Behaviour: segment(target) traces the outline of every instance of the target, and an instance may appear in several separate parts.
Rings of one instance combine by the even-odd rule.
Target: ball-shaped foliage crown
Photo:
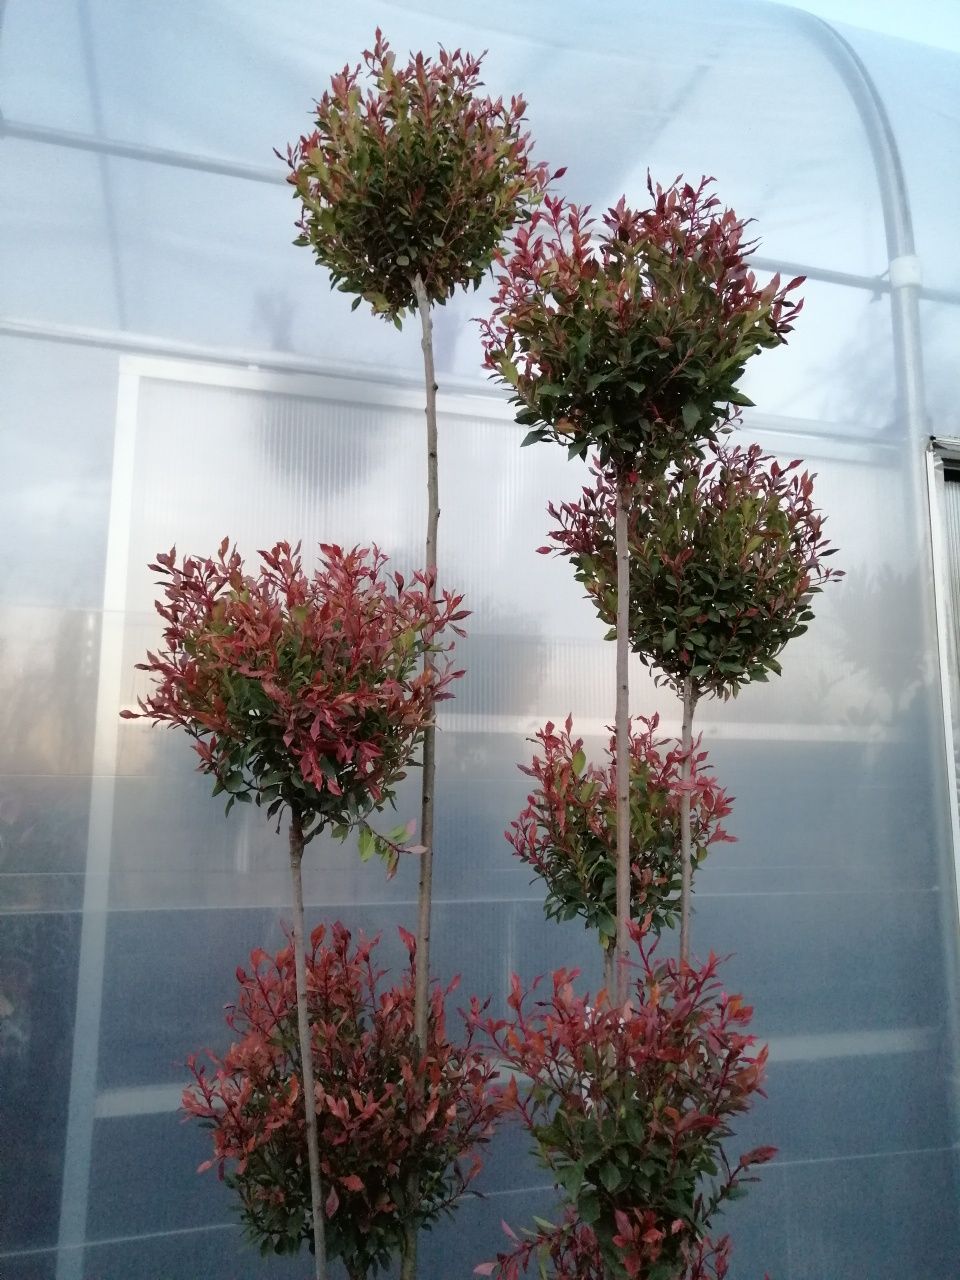
[[[751,403],[736,387],[750,356],[784,342],[802,303],[791,299],[801,277],[782,287],[778,276],[760,288],[747,265],[754,244],[745,240],[746,223],[721,205],[706,177],[696,186],[678,181],[665,189],[648,181],[652,204],[644,210],[632,210],[623,198],[603,215],[599,229],[588,210],[548,196],[529,224],[518,230],[511,255],[503,259],[492,318],[482,324],[487,366],[513,389],[518,422],[531,428],[526,441],[545,440],[566,444],[572,457],[597,449],[603,462],[621,470],[639,466],[653,475],[715,437],[735,406]]]
[[[537,733],[532,762],[519,768],[535,782],[524,809],[505,834],[517,855],[543,879],[548,890],[544,906],[547,917],[565,920],[580,916],[587,927],[598,931],[603,948],[613,949],[616,933],[616,738],[611,737],[604,765],[588,764],[582,738],[574,738],[572,716],[561,727],[550,723]],[[634,720],[629,736],[631,887],[630,916],[635,921],[647,920],[647,928],[656,933],[675,924],[680,905],[681,875],[680,811],[682,794],[690,795],[693,857],[698,864],[714,842],[731,840],[721,824],[732,808],[706,762],[708,754],[695,742],[690,750],[690,776],[685,782],[682,776],[685,755],[680,744],[658,734],[659,716]]]
[[[270,816],[287,809],[301,821],[308,838],[327,825],[350,825],[389,801],[433,712],[434,703],[450,696],[449,683],[463,673],[452,668],[446,630],[462,635],[462,597],[435,589],[433,575],[417,572],[410,581],[385,571],[386,557],[376,550],[322,544],[319,566],[310,574],[304,569],[299,548],[283,543],[259,552],[260,569],[248,573],[239,554],[225,538],[214,558],[177,557],[175,549],[159,555],[152,569],[160,574],[164,597],[155,606],[165,622],[164,647],[137,667],[152,678],[154,692],[122,715],[181,727],[193,738],[201,769],[215,778],[214,793],[229,792],[228,810],[235,800],[267,805]]]
[[[824,562],[835,552],[823,532],[824,517],[813,504],[813,478],[796,459],[783,466],[754,444],[748,447],[712,445],[706,456],[648,482],[637,479],[629,505],[630,589],[629,636],[633,650],[679,693],[690,676],[695,695],[732,696],[747,683],[781,673],[777,657],[789,640],[804,633],[813,617],[813,599],[828,581],[844,576]],[[612,475],[599,471],[596,486],[585,488],[578,502],[548,507],[556,525],[543,552],[568,556],[602,620],[612,627],[616,621],[615,513],[618,487]]]
[[[314,130],[287,149],[289,179],[303,207],[296,244],[312,247],[317,263],[329,269],[334,286],[368,301],[376,312],[399,323],[403,312],[418,305],[414,280],[419,276],[429,301],[441,304],[461,286],[478,286],[504,236],[540,198],[549,178],[546,166],[532,161],[529,134],[523,130],[526,105],[521,97],[493,99],[479,94],[481,57],[441,48],[435,59],[418,53],[403,67],[378,29],[373,49],[363,53],[368,87],[364,92],[360,66],[343,68],[317,103]]]

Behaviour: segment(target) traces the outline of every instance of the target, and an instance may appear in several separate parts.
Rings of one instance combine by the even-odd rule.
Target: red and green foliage
[[[399,324],[402,313],[418,305],[413,280],[419,275],[430,302],[444,303],[460,286],[478,286],[504,236],[540,199],[549,176],[545,165],[532,162],[529,135],[523,131],[525,100],[481,97],[480,57],[441,48],[435,60],[418,52],[402,67],[378,28],[373,49],[364,53],[367,87],[363,83],[361,65],[343,68],[316,105],[315,129],[286,150],[291,182],[303,209],[296,244],[312,248],[317,262],[328,269],[337,288],[366,300],[374,310]]]
[[[498,1255],[497,1260],[477,1267],[474,1273],[487,1276],[496,1275],[501,1280],[519,1280],[535,1266],[537,1276],[551,1280],[609,1280],[609,1274],[596,1232],[577,1219],[576,1214],[569,1210],[557,1225],[539,1219],[537,1231],[525,1231],[523,1240],[504,1223],[504,1230],[515,1244]],[[615,1212],[617,1231],[612,1243],[620,1250],[622,1274],[633,1280],[647,1280],[663,1252],[664,1230],[656,1225],[656,1215],[649,1211],[637,1210],[629,1212]],[[669,1280],[724,1280],[729,1270],[730,1240],[725,1236],[715,1242],[707,1238],[680,1246],[681,1262],[669,1274]]]
[[[581,916],[587,927],[597,930],[604,948],[613,948],[616,931],[616,750],[612,737],[604,766],[588,764],[582,739],[573,737],[572,718],[568,717],[562,729],[549,722],[533,739],[538,747],[529,766],[519,768],[537,782],[525,809],[506,834],[518,857],[532,867],[547,885],[546,916],[563,921]],[[691,777],[686,784],[681,779],[683,753],[678,742],[656,736],[660,717],[649,718],[638,717],[630,737],[630,838],[632,885],[631,917],[638,922],[648,916],[648,927],[657,933],[675,924],[680,892],[680,799],[684,789],[690,794],[694,853],[700,862],[713,842],[731,840],[721,822],[732,811],[728,796],[718,785],[697,742],[691,755]]]
[[[638,465],[653,476],[715,437],[735,406],[751,403],[735,388],[750,356],[783,343],[802,304],[790,298],[800,279],[781,287],[778,276],[760,288],[747,264],[756,243],[745,239],[745,222],[721,207],[706,177],[696,186],[678,181],[665,189],[648,181],[652,204],[644,210],[630,209],[623,198],[602,216],[600,230],[588,210],[548,196],[529,224],[517,230],[511,255],[503,260],[492,318],[482,324],[487,366],[513,389],[518,422],[531,428],[526,441],[548,440],[566,444],[572,457],[598,449],[602,463],[621,471]]]
[[[454,1204],[478,1171],[477,1145],[487,1142],[496,1118],[488,1087],[495,1072],[473,1043],[472,1029],[457,1047],[448,1040],[444,1010],[446,992],[433,988],[426,1045],[419,1051],[413,1024],[413,938],[401,931],[410,954],[410,970],[400,985],[384,989],[372,957],[377,940],[352,943],[350,933],[338,923],[328,937],[322,925],[314,931],[307,959],[309,1016],[311,1025],[328,1257],[342,1259],[352,1280],[386,1267],[402,1248],[408,1224],[429,1225]],[[264,1252],[293,1253],[312,1240],[304,1113],[301,1097],[294,958],[289,946],[274,957],[255,949],[248,970],[237,969],[240,994],[227,1013],[227,1023],[237,1038],[221,1059],[209,1054],[212,1068],[192,1058],[189,1063],[195,1082],[184,1091],[183,1109],[213,1133],[213,1156],[200,1170],[214,1166],[239,1196],[244,1223]]]
[[[773,1148],[757,1148],[730,1165],[722,1145],[731,1135],[731,1122],[761,1089],[767,1053],[746,1030],[753,1012],[737,997],[723,993],[714,955],[701,967],[655,960],[640,929],[633,929],[640,955],[640,972],[623,1005],[611,1008],[603,993],[594,1005],[574,991],[575,970],[554,973],[552,995],[530,1008],[530,994],[513,978],[509,1020],[485,1020],[477,1015],[503,1060],[516,1073],[503,1093],[501,1106],[516,1111],[534,1138],[540,1158],[562,1188],[571,1211],[562,1230],[579,1233],[580,1247],[589,1253],[591,1232],[607,1278],[640,1277],[644,1280],[672,1280],[698,1273],[689,1269],[708,1236],[709,1222],[722,1203],[742,1193],[753,1167],[772,1158]],[[490,1272],[513,1280],[508,1255]],[[558,1269],[557,1275],[582,1274]]]
[[[137,666],[154,677],[154,693],[140,701],[140,716],[182,728],[194,739],[200,770],[215,777],[214,794],[228,792],[228,810],[236,800],[266,805],[271,816],[286,808],[299,816],[308,839],[324,826],[347,827],[390,801],[438,701],[451,696],[449,685],[463,673],[452,668],[447,630],[462,636],[462,596],[436,591],[432,578],[417,572],[410,583],[385,571],[386,558],[377,550],[322,545],[320,563],[312,574],[304,570],[299,550],[283,542],[260,554],[259,570],[247,573],[240,555],[224,539],[214,559],[177,558],[175,548],[150,567],[161,575],[163,598],[156,606],[165,623],[164,648]]]
[[[777,657],[789,640],[805,632],[813,616],[812,601],[827,582],[843,575],[824,563],[834,552],[823,532],[824,518],[813,503],[813,477],[795,460],[783,466],[754,444],[747,447],[712,445],[705,460],[690,462],[648,482],[637,476],[629,511],[630,644],[645,663],[656,668],[679,694],[688,675],[697,694],[735,695],[743,685],[781,671]],[[552,545],[540,549],[568,557],[604,623],[616,625],[615,482],[598,469],[595,486],[584,489],[579,501],[548,507],[556,525],[550,535]]]

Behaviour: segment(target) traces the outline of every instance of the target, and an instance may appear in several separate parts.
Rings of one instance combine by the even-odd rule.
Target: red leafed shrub
[[[529,766],[519,767],[537,783],[525,809],[506,834],[518,857],[532,867],[547,885],[546,915],[562,921],[580,915],[587,926],[598,931],[605,950],[614,947],[616,928],[616,738],[611,738],[605,766],[588,764],[581,739],[572,737],[572,718],[568,717],[562,730],[549,722],[535,737],[538,747]],[[684,756],[679,743],[657,736],[659,716],[648,718],[638,717],[630,737],[630,842],[632,861],[631,917],[638,921],[648,917],[648,926],[657,932],[674,924],[680,896],[680,799],[685,789],[690,796],[694,856],[699,862],[713,842],[732,840],[721,825],[732,806],[706,764],[707,753],[694,744],[689,782],[680,778]]]
[[[801,277],[781,288],[778,276],[760,288],[747,264],[756,243],[745,239],[746,223],[721,205],[706,177],[696,186],[678,181],[666,189],[648,182],[652,204],[642,211],[628,208],[624,199],[602,215],[600,230],[588,210],[548,196],[529,224],[518,229],[511,255],[503,261],[492,319],[482,324],[487,366],[513,388],[518,422],[531,427],[527,440],[551,440],[568,445],[571,456],[598,449],[603,464],[655,474],[714,437],[734,406],[752,403],[735,389],[747,362],[759,349],[783,344],[801,305],[791,297]]]
[[[630,644],[644,662],[656,668],[679,694],[688,675],[697,694],[735,695],[741,686],[781,671],[776,657],[790,639],[803,633],[813,617],[812,601],[827,582],[844,575],[824,563],[834,552],[823,532],[824,517],[813,503],[813,477],[794,460],[784,467],[755,444],[745,447],[712,446],[705,461],[693,462],[646,483],[639,479],[629,507]],[[595,486],[584,489],[578,502],[548,507],[556,523],[544,552],[568,556],[602,620],[613,627],[616,619],[615,482],[598,470]]]
[[[504,1229],[515,1245],[499,1254],[496,1261],[475,1267],[475,1275],[496,1276],[501,1280],[519,1280],[535,1266],[537,1275],[555,1280],[609,1280],[610,1275],[596,1233],[577,1219],[569,1209],[557,1225],[539,1220],[536,1231],[525,1231],[522,1241],[505,1222]],[[649,1211],[618,1212],[614,1213],[617,1229],[612,1242],[620,1252],[621,1273],[633,1280],[647,1280],[658,1275],[664,1232],[655,1225],[655,1215]],[[730,1240],[726,1235],[715,1243],[706,1237],[691,1245],[683,1244],[679,1264],[671,1264],[663,1280],[724,1280],[729,1270]]]
[[[540,198],[549,176],[545,166],[531,161],[529,135],[522,129],[526,103],[515,95],[508,104],[479,94],[481,57],[441,48],[435,60],[418,52],[402,67],[378,28],[374,48],[363,53],[368,87],[365,93],[360,66],[343,68],[316,105],[315,129],[286,150],[291,182],[303,207],[296,244],[311,247],[318,263],[328,268],[336,287],[366,299],[376,312],[399,323],[402,312],[417,305],[414,279],[419,275],[430,302],[444,303],[461,285],[479,285],[502,238]]]
[[[215,559],[177,558],[174,548],[150,567],[161,575],[163,598],[156,607],[166,623],[163,649],[138,667],[152,675],[156,690],[140,703],[140,716],[184,728],[194,740],[201,770],[216,777],[214,792],[229,792],[228,809],[235,800],[265,803],[271,816],[286,807],[300,815],[307,836],[329,823],[348,825],[389,800],[432,713],[432,703],[450,697],[449,684],[462,673],[436,656],[453,648],[443,635],[447,628],[461,636],[462,596],[437,592],[425,573],[417,573],[408,585],[401,575],[385,573],[386,558],[377,550],[322,545],[320,565],[311,575],[304,570],[299,550],[283,542],[260,554],[259,570],[247,573],[240,555],[224,540]]]
[[[496,1073],[472,1043],[472,1029],[459,1047],[448,1040],[444,1012],[445,991],[432,992],[427,1043],[421,1054],[416,1047],[413,1018],[413,938],[401,931],[411,957],[411,969],[399,986],[384,989],[372,957],[377,940],[352,943],[350,933],[338,923],[328,936],[322,925],[313,932],[307,966],[322,1179],[326,1190],[326,1237],[329,1258],[342,1257],[351,1278],[387,1265],[401,1247],[407,1225],[434,1222],[468,1186],[480,1166],[475,1149],[491,1135],[495,1113],[487,1088]],[[214,1165],[239,1196],[244,1223],[264,1252],[293,1253],[312,1240],[304,1113],[299,1091],[300,1069],[293,951],[288,946],[274,957],[255,949],[248,970],[236,971],[241,993],[227,1012],[227,1023],[238,1038],[221,1059],[209,1054],[212,1068],[192,1058],[189,1063],[195,1081],[183,1094],[183,1109],[213,1133],[213,1157],[200,1170]],[[411,1203],[411,1185],[420,1190]]]
[[[621,1006],[610,1007],[603,994],[594,1005],[574,990],[575,970],[554,973],[552,995],[530,1008],[530,996],[514,977],[510,999],[511,1020],[480,1020],[505,1063],[517,1073],[503,1093],[502,1106],[516,1111],[532,1134],[540,1158],[563,1189],[575,1229],[590,1228],[608,1277],[672,1280],[699,1273],[689,1270],[708,1235],[709,1221],[723,1202],[743,1192],[751,1167],[772,1158],[773,1148],[751,1150],[731,1165],[724,1151],[733,1118],[747,1109],[754,1094],[761,1092],[767,1052],[746,1031],[752,1012],[738,997],[723,993],[714,955],[700,968],[668,960],[656,963],[640,929],[633,929],[640,953],[640,974]],[[496,1273],[510,1280],[512,1273],[502,1265]]]

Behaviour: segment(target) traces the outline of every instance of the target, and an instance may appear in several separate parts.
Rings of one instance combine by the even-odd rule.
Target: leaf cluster
[[[251,573],[225,538],[214,558],[177,560],[176,549],[160,554],[152,569],[159,573],[164,596],[155,606],[165,622],[163,648],[137,667],[152,676],[154,691],[125,715],[183,728],[194,740],[200,770],[214,777],[214,794],[227,793],[227,812],[235,802],[255,802],[279,817],[285,809],[299,817],[307,839],[328,825],[339,835],[391,801],[438,702],[452,696],[448,686],[463,673],[452,667],[448,631],[461,635],[462,596],[436,591],[433,575],[417,572],[410,583],[385,571],[386,558],[377,550],[322,545],[319,565],[311,575],[304,570],[299,548],[283,543],[259,552],[260,566]]]
[[[633,928],[640,949],[641,973],[623,1008],[609,1006],[604,992],[594,1005],[574,990],[575,971],[559,970],[553,976],[553,994],[531,1006],[531,996],[514,977],[510,999],[512,1018],[484,1021],[484,1029],[514,1075],[503,1094],[501,1105],[516,1112],[534,1137],[540,1157],[563,1190],[573,1222],[588,1227],[594,1235],[607,1277],[673,1280],[685,1276],[718,1208],[742,1193],[752,1167],[772,1158],[773,1148],[753,1149],[731,1166],[723,1150],[734,1117],[744,1112],[761,1088],[767,1054],[746,1031],[753,1010],[721,990],[716,956],[698,968],[668,960],[656,964],[640,930]],[[517,1273],[502,1265],[496,1274],[508,1280]]]
[[[529,224],[518,229],[510,256],[502,258],[493,315],[481,325],[488,368],[512,389],[518,422],[530,428],[525,443],[541,440],[566,444],[571,457],[598,450],[602,465],[620,472],[637,467],[652,476],[714,439],[736,407],[752,403],[735,386],[753,354],[784,342],[803,303],[791,299],[801,277],[781,287],[779,275],[760,288],[746,262],[756,244],[745,239],[746,224],[711,193],[712,178],[693,186],[678,180],[665,189],[648,181],[652,204],[642,211],[629,208],[623,198],[602,216],[599,229],[588,210],[548,196]]]
[[[534,869],[547,885],[545,908],[547,917],[565,921],[580,915],[588,928],[598,931],[603,948],[613,949],[616,933],[616,738],[611,736],[605,765],[588,764],[581,739],[574,739],[571,716],[561,729],[550,722],[532,740],[537,748],[530,764],[520,768],[537,783],[524,810],[505,834],[519,858]],[[731,812],[731,803],[706,764],[706,754],[696,742],[690,752],[691,775],[685,784],[681,778],[684,756],[681,744],[656,736],[660,717],[638,718],[630,734],[630,785],[631,919],[646,922],[655,933],[674,925],[680,904],[681,861],[680,802],[684,790],[691,796],[691,823],[694,858],[701,862],[712,843],[731,839],[721,822]]]
[[[781,672],[778,656],[789,640],[804,633],[813,617],[812,601],[828,581],[844,576],[824,562],[835,552],[823,532],[824,517],[813,503],[813,478],[796,459],[784,466],[754,446],[712,446],[703,460],[690,462],[650,481],[638,479],[629,504],[630,593],[629,632],[632,649],[679,693],[687,676],[691,677],[696,695],[733,696],[746,684]],[[598,470],[596,485],[584,489],[578,502],[549,506],[555,525],[543,550],[568,557],[602,620],[613,628],[616,621],[615,480]]]
[[[496,1275],[500,1280],[518,1280],[535,1266],[541,1280],[609,1280],[609,1274],[596,1232],[578,1220],[575,1210],[568,1208],[557,1224],[536,1217],[536,1230],[525,1229],[522,1239],[504,1222],[504,1231],[513,1243],[493,1261],[477,1267],[474,1274],[486,1276]],[[664,1233],[656,1224],[656,1214],[636,1208],[630,1212],[616,1211],[617,1232],[612,1241],[621,1252],[622,1273],[632,1280],[645,1280],[659,1261]],[[705,1237],[695,1241],[685,1241],[680,1245],[681,1260],[679,1267],[670,1273],[670,1280],[724,1280],[729,1271],[730,1237],[725,1235],[716,1241]]]
[[[350,932],[337,923],[328,934],[323,925],[314,931],[307,957],[307,980],[328,1255],[343,1260],[351,1276],[386,1269],[402,1247],[407,1224],[426,1228],[452,1207],[480,1169],[476,1148],[489,1140],[496,1114],[488,1089],[494,1070],[473,1043],[472,1029],[457,1047],[450,1042],[445,1025],[444,1000],[456,984],[432,991],[427,1040],[421,1053],[414,1033],[413,938],[401,930],[411,964],[400,985],[384,988],[373,958],[376,940],[352,942]],[[200,1170],[214,1166],[238,1195],[243,1222],[264,1253],[297,1253],[305,1242],[312,1246],[311,1202],[300,1072],[294,956],[289,946],[273,957],[258,949],[252,953],[249,970],[238,969],[239,996],[226,1015],[236,1039],[222,1058],[188,1062],[194,1081],[183,1093],[183,1109],[212,1133],[213,1155]]]
[[[516,95],[508,103],[479,94],[481,57],[441,48],[435,60],[418,52],[402,67],[378,28],[373,49],[364,53],[366,89],[360,65],[342,69],[317,104],[313,131],[287,149],[288,179],[302,208],[296,244],[311,248],[317,263],[329,269],[332,285],[367,301],[376,312],[400,325],[402,313],[417,306],[414,278],[419,276],[431,302],[442,303],[463,285],[478,286],[506,232],[528,215],[549,181],[546,167],[531,160],[529,134],[523,131],[526,103]]]

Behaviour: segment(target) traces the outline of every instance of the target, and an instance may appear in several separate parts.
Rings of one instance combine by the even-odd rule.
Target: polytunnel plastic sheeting
[[[524,91],[540,155],[569,166],[564,191],[598,206],[681,172],[715,174],[722,199],[756,218],[765,261],[806,264],[815,273],[791,344],[754,362],[745,436],[812,467],[846,579],[818,599],[816,624],[785,652],[783,678],[699,711],[705,745],[734,802],[733,834],[698,873],[694,946],[731,954],[725,979],[756,1006],[756,1031],[771,1042],[769,1098],[738,1125],[738,1145],[777,1144],[779,1157],[722,1225],[734,1233],[734,1280],[922,1280],[952,1274],[960,1251],[956,1149],[956,902],[921,455],[924,431],[958,435],[953,370],[960,309],[941,297],[919,302],[924,420],[906,423],[888,294],[829,274],[877,279],[888,267],[881,189],[866,129],[841,72],[846,54],[822,23],[763,4],[450,5],[358,4],[335,13],[294,5],[7,0],[0,39],[0,219],[0,544],[8,550],[0,586],[0,1265],[3,1280],[295,1280],[306,1262],[260,1260],[243,1244],[224,1188],[191,1172],[207,1153],[204,1137],[175,1116],[185,1053],[225,1039],[221,1010],[248,949],[281,943],[288,895],[284,844],[256,814],[221,815],[183,740],[116,717],[143,689],[133,663],[159,636],[146,563],[160,546],[205,551],[230,532],[248,553],[278,537],[380,542],[404,570],[418,561],[422,512],[419,339],[350,309],[291,239],[294,206],[271,148],[297,136],[330,72],[355,59],[380,23],[395,47],[489,47],[485,78],[496,92]],[[460,654],[468,673],[442,718],[436,876],[435,971],[502,1002],[508,978],[579,962],[595,984],[596,951],[580,927],[544,921],[539,890],[501,836],[526,797],[527,735],[570,711],[598,757],[613,710],[612,648],[564,563],[541,556],[547,500],[574,496],[586,473],[550,449],[521,450],[508,410],[485,386],[471,317],[486,308],[486,287],[439,314],[443,577],[466,591],[473,614]],[[958,173],[955,57],[845,30],[880,91],[901,153],[925,286],[955,287],[958,261],[948,225]],[[521,1134],[506,1129],[491,1147],[477,1200],[424,1242],[423,1280],[459,1280],[499,1248],[501,1218],[518,1228],[556,1203]],[[386,961],[401,962],[395,926],[413,924],[414,866],[390,882],[346,847],[323,845],[307,860],[308,913],[383,935]],[[635,664],[632,708],[678,731],[677,705]],[[399,798],[404,818],[416,812],[415,778]],[[128,149],[122,157],[83,149],[96,143]]]
[[[861,121],[838,72],[793,17],[761,5],[686,5],[676,11],[611,4],[592,11],[586,23],[573,5],[487,6],[482,22],[451,13],[447,7],[357,5],[333,24],[292,3],[225,14],[220,5],[120,6],[89,1],[61,24],[44,21],[48,6],[9,5],[2,51],[5,116],[19,121],[276,171],[277,187],[117,159],[6,143],[23,175],[15,197],[32,203],[5,244],[8,313],[72,323],[86,307],[88,323],[192,340],[269,348],[397,366],[410,355],[379,322],[365,316],[346,338],[347,299],[328,299],[322,274],[305,285],[305,265],[282,238],[259,234],[265,222],[292,231],[293,207],[273,151],[298,135],[327,70],[354,59],[380,21],[400,51],[411,45],[491,45],[485,74],[495,92],[525,92],[540,155],[569,168],[565,186],[573,197],[602,207],[620,196],[643,200],[648,166],[659,181],[680,173],[715,175],[724,200],[757,218],[765,257],[851,272],[879,275],[886,265],[877,181]],[[440,368],[476,377],[478,345],[475,329],[444,342],[441,324]],[[464,319],[485,308],[485,293],[447,309],[459,335]],[[58,74],[32,77],[49,38]],[[100,270],[101,289],[84,286],[83,270]],[[829,352],[829,326],[814,324]]]

